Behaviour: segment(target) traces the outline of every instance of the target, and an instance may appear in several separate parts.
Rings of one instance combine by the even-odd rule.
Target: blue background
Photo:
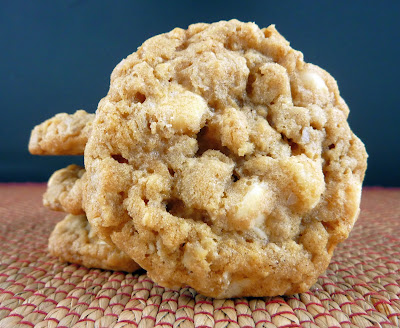
[[[398,136],[400,121],[400,109],[398,105],[400,41],[400,1],[394,1],[317,1],[155,1],[74,1],[0,1],[0,102],[1,118],[0,141],[0,181],[46,181],[52,172],[71,163],[82,163],[82,157],[42,157],[29,155],[27,145],[32,127],[59,112],[72,112],[80,108],[94,112],[100,99],[107,93],[110,73],[118,62],[132,52],[149,37],[197,22],[212,22],[224,19],[236,18],[245,21],[255,21],[261,28],[275,23],[277,28],[289,41],[294,48],[303,52],[306,60],[324,68],[337,79],[341,93],[351,109],[349,120],[352,130],[365,142],[369,156],[365,185],[400,186],[400,161]]]

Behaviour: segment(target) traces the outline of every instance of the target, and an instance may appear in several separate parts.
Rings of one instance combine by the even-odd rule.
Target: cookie
[[[91,127],[95,114],[90,114],[82,110],[78,110],[73,114],[60,113],[33,128],[29,143],[29,150],[32,154],[39,155],[83,155],[86,143],[91,131]]]
[[[85,215],[76,215],[68,214],[64,219],[57,224],[50,236],[48,247],[50,252],[54,256],[59,257],[62,261],[75,263],[90,268],[99,268],[108,270],[112,270],[132,272],[140,268],[134,261],[121,251],[114,246],[107,243],[98,238],[91,228],[87,220]]]
[[[61,211],[76,215],[85,213],[82,208],[82,203],[83,177],[85,173],[85,169],[83,167],[76,165],[70,165],[67,167],[59,170],[53,173],[48,182],[47,189],[43,196],[43,205],[55,211]]]
[[[178,288],[187,284],[209,297],[268,296],[290,294],[307,291],[328,265],[336,245],[347,237],[357,218],[367,156],[364,145],[351,131],[347,122],[349,110],[339,93],[336,81],[323,69],[304,62],[302,53],[293,49],[274,27],[259,29],[256,24],[234,21],[191,25],[187,30],[179,29],[151,38],[118,65],[112,73],[109,93],[100,102],[85,151],[86,181],[83,194],[83,202],[90,224],[104,238],[109,238],[122,250],[148,271],[149,276],[163,287]]]
[[[70,165],[65,168],[54,172],[48,182],[48,186],[43,198],[43,204],[53,210],[69,213],[66,218],[56,225],[49,239],[49,250],[51,254],[58,257],[63,261],[75,263],[91,268],[97,268],[132,272],[140,268],[134,261],[121,251],[110,241],[108,243],[98,238],[88,222],[82,206],[82,197],[85,169],[77,165]],[[49,155],[82,155],[89,135],[91,131],[91,125],[95,114],[89,114],[82,110],[78,110],[75,114],[70,115],[63,113],[59,114],[35,127],[32,132],[29,144],[29,149],[32,154]]]
[[[69,213],[66,218],[57,224],[53,231],[49,240],[49,249],[51,254],[58,257],[63,261],[75,263],[91,268],[98,268],[114,270],[131,271],[136,271],[139,267],[134,261],[116,247],[112,242],[108,243],[98,238],[90,226],[82,207],[82,195],[85,171],[83,167],[76,165],[69,165],[68,167],[59,170],[54,173],[49,180],[47,189],[43,197],[43,204],[53,210]]]

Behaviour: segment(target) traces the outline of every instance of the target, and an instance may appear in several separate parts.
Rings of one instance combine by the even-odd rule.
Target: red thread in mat
[[[196,295],[195,291],[183,292],[176,297],[161,299],[166,291],[142,273],[140,275],[89,269],[80,266],[60,263],[45,251],[48,234],[63,214],[48,211],[41,206],[41,195],[45,189],[45,185],[14,185],[0,185],[0,226],[7,229],[0,229],[0,239],[6,247],[0,249],[0,327],[8,320],[29,326],[48,322],[59,323],[56,313],[65,313],[65,317],[74,317],[69,322],[93,323],[94,318],[84,318],[84,312],[88,310],[97,311],[92,313],[117,323],[138,326],[141,320],[149,320],[158,325],[174,325],[173,321],[166,320],[156,323],[156,318],[159,313],[179,322],[185,321],[209,327],[218,324],[237,324],[244,327],[260,326],[264,323],[272,325],[271,319],[278,320],[288,315],[300,323],[282,324],[283,328],[296,327],[309,323],[318,324],[323,317],[335,327],[342,325],[355,325],[358,317],[363,320],[366,315],[382,325],[399,326],[400,316],[400,238],[400,189],[368,189],[363,190],[363,199],[361,215],[349,239],[337,248],[329,268],[320,278],[316,289],[312,288],[304,298],[296,296],[295,303],[290,303],[290,297],[233,300],[235,305],[215,307],[213,300]],[[232,311],[230,318],[214,318],[215,311]],[[268,306],[273,302],[285,307],[276,313],[270,313]],[[127,306],[130,301],[140,302],[143,306]],[[161,305],[171,303],[176,307],[163,309]],[[26,243],[26,235],[31,236],[30,242]],[[251,305],[254,299],[258,302],[255,307]],[[299,304],[304,304],[292,308],[290,304]],[[240,313],[242,306],[245,313]],[[337,304],[333,308],[329,304]]]

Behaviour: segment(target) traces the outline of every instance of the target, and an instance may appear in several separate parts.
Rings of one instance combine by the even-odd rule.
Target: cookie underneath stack
[[[59,114],[35,128],[31,135],[30,152],[38,154],[85,154],[85,169],[74,166],[58,171],[51,178],[44,199],[45,206],[70,213],[57,227],[50,238],[50,251],[64,260],[97,267],[132,271],[140,264],[153,280],[165,287],[178,288],[187,285],[210,297],[270,296],[307,291],[327,266],[336,245],[346,239],[357,218],[367,157],[364,145],[352,132],[347,123],[348,107],[340,96],[336,82],[327,72],[316,66],[304,62],[302,53],[293,50],[273,26],[260,30],[255,24],[234,21],[191,25],[188,30],[176,29],[148,40],[114,69],[108,94],[100,101],[96,115],[80,111],[72,115]]]

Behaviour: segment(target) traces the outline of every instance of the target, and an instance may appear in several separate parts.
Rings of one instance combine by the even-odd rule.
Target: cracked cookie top
[[[155,281],[166,287],[192,286],[199,292],[211,297],[262,296],[294,293],[307,290],[327,267],[335,245],[347,237],[357,217],[367,155],[363,144],[352,132],[347,124],[348,107],[340,96],[336,82],[327,72],[316,66],[304,62],[302,53],[294,50],[272,25],[260,30],[256,24],[232,21],[209,24],[196,24],[151,38],[118,65],[112,73],[109,93],[100,102],[85,151],[86,178],[84,205],[90,223],[103,238],[108,238],[142,266]]]

